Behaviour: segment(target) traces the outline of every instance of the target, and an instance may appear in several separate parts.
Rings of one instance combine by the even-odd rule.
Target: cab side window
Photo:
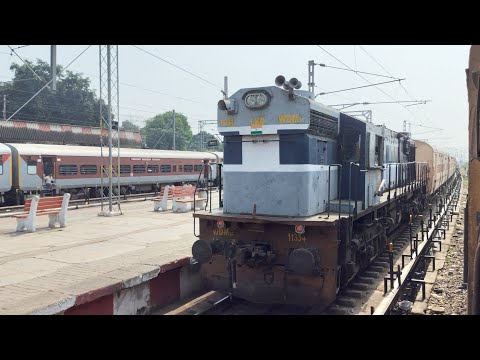
[[[343,144],[343,157],[345,162],[353,162],[358,163],[360,160],[361,139],[361,135],[359,131],[354,129],[347,128],[344,133]]]

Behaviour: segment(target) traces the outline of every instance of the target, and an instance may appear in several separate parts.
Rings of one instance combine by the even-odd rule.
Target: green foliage
[[[121,124],[121,128],[122,130],[135,131],[140,131],[140,130],[139,126],[128,120],[124,120]]]
[[[99,126],[99,101],[94,92],[90,87],[90,80],[77,73],[68,70],[61,73],[62,65],[57,65],[57,91],[50,90],[50,86],[44,89],[31,101],[15,115],[12,119],[42,122],[50,122],[86,126]],[[14,113],[48,82],[51,78],[49,64],[37,58],[36,63],[26,60],[27,65],[13,63],[10,68],[14,73],[12,82],[0,82],[0,93],[7,95],[7,117]],[[44,81],[40,80],[28,67],[34,70]]]
[[[145,127],[141,129],[141,133],[144,143],[146,143],[147,147],[153,149],[162,149],[169,150],[173,149],[173,112],[169,111],[162,114],[159,114],[152,118],[146,121]],[[176,150],[187,150],[192,137],[192,132],[186,117],[180,113],[175,113],[176,133]]]
[[[203,150],[206,151],[223,151],[224,146],[222,142],[218,138],[211,134],[205,131],[200,132],[200,133],[193,135],[190,147],[189,146],[190,150],[195,151],[201,151],[202,149],[202,141],[203,143]],[[208,144],[207,146],[209,140],[217,140],[219,144],[215,147],[208,147]]]
[[[13,120],[23,120],[39,122],[47,122],[96,127],[100,126],[99,114],[100,102],[91,86],[90,80],[81,74],[69,71],[62,72],[62,66],[57,64],[57,80],[56,91],[51,90],[50,86],[44,89],[14,116]],[[14,72],[12,81],[0,82],[0,101],[5,94],[7,98],[7,118],[23,105],[51,79],[50,64],[37,58],[36,62],[26,61],[28,65],[15,63],[10,66],[10,70]],[[148,148],[173,150],[173,112],[170,111],[156,116],[148,120],[142,129],[131,121],[126,120],[121,123],[121,129],[136,131],[140,131],[144,142]],[[203,151],[223,151],[223,144],[219,141],[219,147],[208,147],[206,142],[216,138],[211,134],[206,132],[192,136],[192,131],[186,117],[180,113],[176,113],[176,149],[197,151],[201,150],[201,142],[203,138]],[[43,80],[38,78],[31,70],[32,68]],[[106,108],[106,104],[102,102],[102,106]]]

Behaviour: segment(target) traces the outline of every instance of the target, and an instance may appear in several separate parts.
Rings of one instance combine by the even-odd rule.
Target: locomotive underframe
[[[228,291],[233,295],[255,303],[290,304],[325,307],[334,301],[340,288],[345,285],[376,256],[384,249],[388,235],[403,222],[408,222],[410,214],[422,210],[426,204],[425,195],[425,186],[419,186],[414,190],[363,211],[354,217],[331,215],[329,219],[319,215],[306,218],[287,218],[250,215],[199,212],[193,215],[200,221],[199,245],[193,255],[201,264],[201,274],[206,288],[219,291]]]

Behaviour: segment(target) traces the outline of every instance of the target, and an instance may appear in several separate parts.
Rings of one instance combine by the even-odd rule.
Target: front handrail
[[[223,208],[222,192],[223,188],[222,177],[222,170],[223,164],[219,163],[216,165],[218,166],[218,170],[217,174],[218,178],[219,200],[219,208]]]
[[[327,218],[329,218],[330,212],[330,188],[331,172],[331,168],[332,166],[339,167],[339,173],[337,177],[337,195],[339,202],[339,220],[341,217],[341,183],[342,165],[340,164],[330,164],[328,168],[328,201],[327,208],[328,206],[327,213]]]
[[[350,162],[349,171],[349,201],[348,205],[349,211],[349,217],[351,214],[351,207],[350,209],[351,203],[351,192],[352,188],[351,181],[352,177],[351,173],[352,165],[358,167],[359,171],[360,170],[360,166],[359,163]],[[357,195],[355,190],[355,210],[357,206]]]
[[[212,188],[211,184],[212,176],[212,168],[210,164],[203,164],[201,169],[199,175],[197,182],[197,186],[195,187],[193,201],[194,207],[193,205],[194,215],[196,211],[195,200],[197,194],[198,186],[199,182],[200,184],[200,179],[203,173],[205,168],[208,167],[210,171],[208,173],[206,178],[207,188],[207,201],[204,209],[205,211],[208,203],[210,207],[210,214],[211,212],[211,206]],[[194,234],[195,238],[200,236],[196,234],[196,226],[195,217],[193,217],[194,227]]]

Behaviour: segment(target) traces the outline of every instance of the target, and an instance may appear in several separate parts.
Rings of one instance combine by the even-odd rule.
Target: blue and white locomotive
[[[201,265],[202,276],[207,287],[211,289],[230,292],[234,295],[254,302],[328,306],[334,300],[340,288],[371,261],[385,246],[388,234],[424,203],[426,167],[415,162],[415,145],[407,133],[398,133],[381,126],[368,123],[316,102],[312,93],[300,90],[301,84],[295,77],[287,81],[282,75],[275,79],[276,86],[242,89],[218,103],[218,130],[224,137],[224,196],[223,209],[212,213],[202,212],[193,215],[201,221],[199,239],[192,247],[192,255]]]

